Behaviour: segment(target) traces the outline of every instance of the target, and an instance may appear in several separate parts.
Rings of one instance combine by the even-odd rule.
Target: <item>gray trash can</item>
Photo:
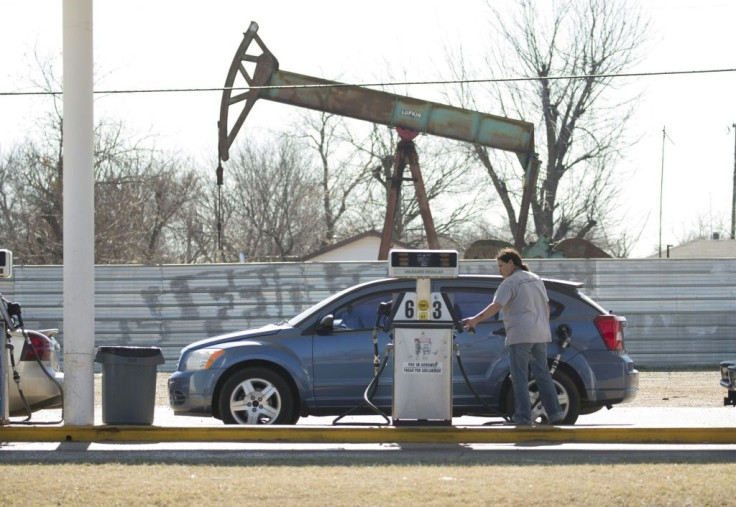
[[[100,346],[96,353],[95,362],[102,364],[102,420],[104,424],[131,425],[150,425],[153,421],[155,398],[157,365],[165,363],[160,348],[156,347]]]

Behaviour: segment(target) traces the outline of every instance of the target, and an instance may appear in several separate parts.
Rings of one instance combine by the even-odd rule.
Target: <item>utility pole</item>
[[[222,221],[223,217],[222,208],[222,198],[223,174],[222,160],[219,160],[216,172],[217,195],[216,210],[216,227],[217,231],[216,258],[216,262],[220,263],[224,262],[223,248],[222,243]]]
[[[734,174],[733,179],[732,202],[732,210],[731,235],[731,239],[736,239],[736,122],[732,126],[734,133],[735,137],[734,154]]]
[[[662,258],[662,227],[663,205],[663,191],[664,169],[665,142],[666,138],[666,129],[667,128],[663,127],[662,132],[662,144],[661,165],[660,188],[659,211],[659,232],[658,255],[659,258]]]

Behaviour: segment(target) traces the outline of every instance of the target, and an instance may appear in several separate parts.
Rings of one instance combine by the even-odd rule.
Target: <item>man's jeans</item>
[[[562,418],[563,414],[557,398],[557,393],[548,369],[547,358],[547,343],[524,343],[509,345],[511,379],[513,384],[514,402],[514,414],[511,420],[516,423],[531,424],[531,405],[528,387],[528,372],[531,365],[532,375],[537,385],[542,404],[547,414],[549,422],[559,422]]]

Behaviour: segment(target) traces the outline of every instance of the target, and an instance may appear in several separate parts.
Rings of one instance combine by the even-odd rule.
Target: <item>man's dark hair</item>
[[[523,262],[521,256],[518,251],[512,248],[504,248],[497,255],[496,259],[501,261],[506,262],[512,261],[515,266],[525,271],[529,271],[529,267]]]

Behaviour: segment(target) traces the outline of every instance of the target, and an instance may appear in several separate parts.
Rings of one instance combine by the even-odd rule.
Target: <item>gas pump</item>
[[[9,337],[8,330],[11,324],[11,320],[2,298],[0,298],[0,324],[2,327],[0,349],[0,426],[9,423],[8,380],[8,362],[7,345]],[[12,275],[12,268],[13,264],[12,257],[12,252],[8,250],[0,250],[0,278],[10,278]]]
[[[393,320],[394,368],[392,417],[394,425],[450,425],[452,418],[452,383],[453,325],[457,320],[453,318],[451,305],[445,294],[430,291],[432,278],[455,278],[459,275],[458,253],[452,250],[402,250],[394,249],[389,252],[389,277],[417,279],[415,293],[408,292],[399,296],[394,304],[396,309]]]

